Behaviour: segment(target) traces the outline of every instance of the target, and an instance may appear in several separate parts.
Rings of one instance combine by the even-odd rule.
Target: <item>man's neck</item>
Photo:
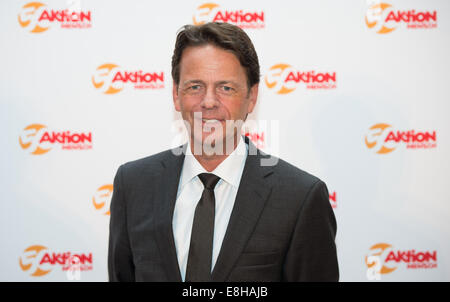
[[[223,145],[223,144],[219,147],[214,149],[222,151],[218,154],[214,153],[210,155],[206,154],[203,149],[199,155],[194,152],[194,143],[192,138],[191,140],[190,147],[193,155],[206,171],[210,172],[216,169],[237,147],[240,141],[240,137],[237,137],[231,142],[233,147],[231,151],[229,147],[227,149],[227,144]]]

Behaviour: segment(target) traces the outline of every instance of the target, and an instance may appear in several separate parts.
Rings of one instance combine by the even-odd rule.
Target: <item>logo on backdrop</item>
[[[308,89],[335,89],[337,86],[336,72],[326,72],[314,70],[296,70],[291,65],[285,64],[276,64],[271,67],[266,74],[265,79],[265,83],[268,88],[274,91],[278,94],[287,94],[295,90],[297,87],[302,86]]]
[[[110,204],[113,191],[113,185],[111,184],[107,184],[98,188],[95,193],[92,199],[92,202],[94,206],[95,210],[103,214],[104,215],[110,215]]]
[[[24,5],[18,15],[18,22],[21,27],[32,33],[41,33],[46,31],[51,27],[59,25],[60,28],[71,29],[89,28],[92,27],[91,18],[91,11],[82,11],[79,5],[79,1],[73,1],[73,4],[68,7],[69,8],[59,9],[52,8],[40,2],[30,2]]]
[[[87,254],[83,253],[74,253],[69,251],[61,253],[50,251],[47,247],[40,245],[32,245],[25,249],[19,259],[19,265],[21,270],[34,277],[39,277],[47,275],[54,269],[61,267],[62,271],[72,271],[75,266],[78,271],[88,271],[93,269],[93,260],[92,253]]]
[[[243,135],[244,134],[246,136],[254,143],[256,147],[260,149],[264,149],[266,147],[265,140],[265,132],[263,131],[257,132],[259,131],[244,131]]]
[[[437,268],[437,251],[417,251],[413,249],[411,250],[395,250],[392,245],[385,243],[379,243],[370,247],[368,255],[365,256],[365,263],[367,267],[367,278],[370,280],[380,280],[382,275],[392,273],[400,267],[406,267],[406,269],[430,269]]]
[[[373,1],[373,4],[368,7],[365,17],[365,22],[367,27],[379,34],[387,34],[401,27],[405,27],[409,29],[418,29],[423,28],[428,29],[437,27],[437,14],[436,10],[432,11],[419,11],[414,9],[406,10],[400,10],[396,9],[391,5],[387,3],[382,3],[378,1]]]
[[[41,155],[50,151],[50,150],[59,146],[64,150],[81,150],[92,149],[92,133],[90,132],[82,133],[72,132],[67,130],[65,131],[56,131],[50,130],[47,126],[40,124],[31,124],[23,129],[22,133],[19,137],[19,143],[22,149],[27,151],[34,155]]]
[[[401,144],[406,145],[406,149],[428,149],[437,147],[436,131],[432,131],[402,130],[396,130],[391,125],[383,123],[378,123],[369,128],[369,131],[365,138],[365,143],[368,148],[375,151],[378,154],[386,154],[392,152]]]
[[[136,89],[160,89],[164,88],[164,72],[150,72],[139,70],[130,71],[122,68],[118,65],[109,63],[98,66],[91,79],[93,86],[97,89],[106,94],[114,94],[120,92],[126,87],[132,87]]]
[[[240,9],[235,9],[231,10],[223,9],[218,5],[214,3],[206,3],[199,6],[193,16],[193,25],[200,25],[209,22],[221,22],[230,23],[238,26],[243,29],[260,29],[265,27],[265,17],[263,11],[248,11]]]
[[[333,193],[329,193],[329,200],[331,205],[333,209],[336,209],[337,207],[337,196],[336,191],[331,192]]]

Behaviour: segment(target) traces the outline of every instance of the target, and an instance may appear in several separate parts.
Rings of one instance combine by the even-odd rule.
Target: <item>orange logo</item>
[[[62,271],[69,271],[75,269],[82,271],[88,271],[93,269],[93,258],[92,253],[84,254],[86,253],[74,253],[69,251],[61,253],[60,252],[48,251],[47,247],[39,245],[33,245],[24,250],[23,255],[19,259],[19,265],[23,272],[29,272],[31,276],[38,277],[46,275],[56,266],[61,266]]]
[[[45,4],[38,2],[30,2],[22,7],[22,9],[18,16],[19,25],[23,28],[30,29],[30,33],[41,33],[49,29],[52,23],[56,23],[60,24],[61,28],[91,28],[91,11],[86,11],[84,12],[76,8],[76,9],[69,8],[60,10],[51,9],[47,9]]]
[[[406,250],[394,250],[390,244],[384,243],[379,243],[371,246],[369,253],[365,258],[365,262],[368,269],[367,271],[367,275],[370,280],[380,280],[380,274],[388,274],[396,270],[399,266],[404,265],[408,269],[432,269],[437,268],[437,250],[419,251],[414,249]]]
[[[394,10],[391,4],[383,3],[377,3],[370,6],[367,10],[365,18],[365,22],[367,27],[379,34],[386,34],[391,32],[397,28],[400,24],[406,24],[406,28],[410,29],[427,28],[437,28],[437,11],[426,11],[406,10]]]
[[[41,257],[36,257],[43,251],[48,249],[44,246],[38,245],[33,245],[24,250],[24,254],[19,259],[19,264],[21,269],[25,272],[30,272],[30,276],[37,277],[43,276],[49,273],[52,269],[46,270],[42,269],[39,262]]]
[[[193,16],[193,25],[199,25],[203,24],[207,22],[219,22],[230,23],[238,26],[243,29],[251,28],[256,29],[265,28],[265,19],[263,11],[259,12],[255,12],[245,11],[241,9],[235,10],[221,10],[218,4],[212,3],[206,3],[199,6],[196,12]]]
[[[197,11],[193,17],[193,24],[196,25],[201,25],[212,20],[213,11],[217,8],[219,7],[219,5],[212,3],[206,3],[202,5],[200,5],[197,9]]]
[[[48,128],[44,125],[38,124],[32,124],[23,129],[24,133],[19,137],[19,143],[22,149],[30,151],[32,155],[41,155],[47,153],[51,149],[50,147],[46,148],[41,146],[40,139],[42,136],[43,129]]]
[[[431,132],[427,131],[407,130],[408,131],[393,130],[390,124],[380,123],[369,128],[369,132],[365,138],[365,143],[368,148],[375,150],[379,154],[386,154],[392,152],[400,144],[405,144],[407,149],[428,149],[437,147],[437,140],[436,131]]]
[[[386,26],[386,22],[382,19],[386,15],[387,9],[393,7],[389,4],[383,3],[377,3],[377,4],[370,6],[367,10],[365,18],[365,22],[368,28],[376,30],[377,33],[381,34],[385,34],[393,31],[396,27],[390,27]]]
[[[369,134],[366,135],[365,139],[365,143],[368,148],[376,150],[376,153],[381,154],[386,154],[392,152],[395,148],[395,146],[385,146],[386,140],[386,133],[389,131],[384,131],[387,129],[392,127],[388,124],[380,123],[373,126],[369,129]]]
[[[38,2],[30,2],[22,7],[22,11],[18,16],[18,22],[22,28],[31,28],[30,32],[35,33],[40,33],[46,31],[50,27],[40,26],[40,21],[37,21],[37,15],[40,15],[43,7],[45,7],[45,4]]]
[[[109,207],[113,190],[113,186],[112,184],[108,184],[102,186],[98,188],[93,198],[92,197],[92,202],[96,210],[100,211],[105,215],[110,215],[110,211]]]
[[[113,69],[117,69],[119,66],[115,64],[108,63],[106,64],[101,65],[96,69],[96,73],[92,76],[92,82],[95,88],[98,89],[102,89],[103,93],[108,94],[114,94],[122,90],[124,88],[122,87],[118,88],[114,88],[112,85],[112,75],[113,75],[112,71]],[[107,82],[110,84],[105,85],[105,82]]]
[[[288,74],[293,70],[291,66],[287,64],[276,64],[270,68],[268,72],[265,77],[265,83],[269,89],[273,89],[279,94],[286,94],[291,92],[295,90],[295,87],[288,87],[284,80],[286,79]]]
[[[24,129],[22,134],[19,137],[19,144],[23,150],[29,150],[32,155],[41,155],[46,153],[51,150],[53,146],[60,145],[63,150],[81,150],[92,149],[92,132],[82,133],[71,133],[71,131],[50,131],[45,125],[39,124],[31,124]]]
[[[278,94],[287,94],[295,90],[300,85],[305,85],[305,89],[332,89],[336,88],[336,72],[318,72],[314,70],[304,71],[295,70],[291,65],[282,63],[271,66],[265,77],[265,83],[268,88],[273,90]]]
[[[142,70],[134,71],[125,71],[116,64],[108,63],[99,66],[92,77],[91,81],[94,87],[106,94],[114,94],[120,92],[127,85],[131,85],[136,89],[160,89],[164,88],[164,72],[143,72]]]
[[[392,250],[392,246],[388,244],[384,243],[374,244],[370,249],[370,253],[369,255],[365,257],[365,262],[368,268],[371,269],[377,267],[376,272],[377,273],[381,274],[385,274],[393,272],[398,267],[389,267],[385,265],[385,261],[381,260],[386,259],[388,252]]]

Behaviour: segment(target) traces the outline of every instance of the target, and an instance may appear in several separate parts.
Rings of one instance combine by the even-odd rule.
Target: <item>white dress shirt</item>
[[[221,163],[211,172],[206,171],[192,154],[189,142],[188,143],[179,183],[172,224],[176,250],[180,270],[183,282],[185,279],[186,269],[189,251],[192,227],[195,209],[204,189],[203,184],[197,175],[204,173],[212,173],[221,178],[214,188],[215,200],[215,217],[212,262],[211,267],[212,270],[217,259],[228,224],[234,204],[240,181],[248,152],[248,148],[241,135],[239,142],[235,150]]]

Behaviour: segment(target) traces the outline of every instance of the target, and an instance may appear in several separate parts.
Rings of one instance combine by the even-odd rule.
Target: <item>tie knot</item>
[[[213,190],[217,183],[220,179],[221,178],[211,173],[202,173],[198,175],[198,176],[202,182],[205,188]]]

